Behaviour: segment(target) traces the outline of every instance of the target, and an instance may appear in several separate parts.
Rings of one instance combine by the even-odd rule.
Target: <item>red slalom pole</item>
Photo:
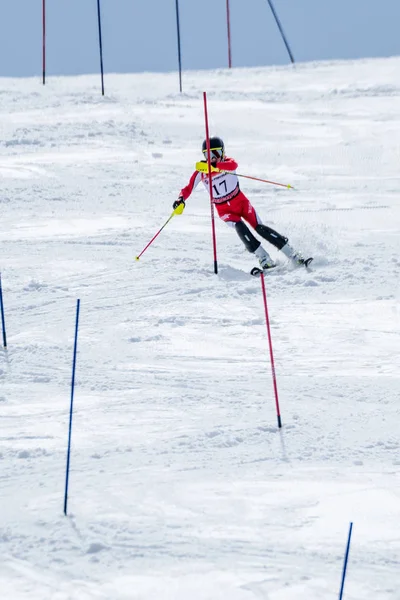
[[[263,296],[267,329],[269,346],[271,365],[272,374],[274,391],[278,424],[278,427],[281,429],[282,425],[279,404],[277,384],[276,377],[272,345],[272,341],[270,327],[268,311],[266,290],[265,285],[264,273],[260,274]]]
[[[45,0],[42,0],[42,79],[43,85],[45,85],[46,65],[46,7]]]
[[[231,46],[231,38],[230,17],[230,5],[229,0],[226,0],[227,23],[227,28],[228,48],[228,63],[230,69],[232,67]]]
[[[213,192],[212,187],[212,179],[211,162],[210,147],[209,138],[210,140],[209,131],[208,115],[207,102],[207,97],[206,92],[203,92],[205,123],[206,134],[207,154],[208,171],[209,185],[210,203],[211,211],[212,235],[213,243],[214,267],[214,273],[217,274],[218,272],[217,254],[216,243],[215,222],[214,215]]]

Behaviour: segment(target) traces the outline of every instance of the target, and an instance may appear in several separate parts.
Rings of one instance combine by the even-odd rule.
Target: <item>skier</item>
[[[276,264],[265,249],[247,226],[245,221],[263,238],[279,250],[296,265],[303,265],[308,266],[310,259],[304,259],[300,252],[294,250],[290,245],[287,238],[263,224],[254,207],[240,189],[238,178],[236,174],[238,163],[234,160],[225,156],[225,149],[223,140],[218,137],[210,137],[210,155],[212,174],[213,202],[220,218],[235,229],[248,251],[255,254],[259,260],[260,267],[264,270],[274,268]],[[192,175],[187,186],[182,189],[178,198],[173,204],[174,209],[183,204],[182,211],[186,201],[201,180],[209,190],[207,155],[207,140],[202,143],[202,151],[206,159],[196,164],[196,170]]]

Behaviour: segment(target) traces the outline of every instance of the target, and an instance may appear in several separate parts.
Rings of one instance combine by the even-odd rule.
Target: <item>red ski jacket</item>
[[[230,200],[239,194],[240,190],[239,181],[236,172],[238,165],[236,161],[231,158],[226,157],[223,161],[218,161],[215,166],[222,172],[211,172],[213,195],[213,202],[216,204],[221,204]],[[209,183],[208,173],[204,173],[196,170],[192,175],[187,186],[181,190],[180,195],[186,200],[197,186],[201,180],[208,191]]]

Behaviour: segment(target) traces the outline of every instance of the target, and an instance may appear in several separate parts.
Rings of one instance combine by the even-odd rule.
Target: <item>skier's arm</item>
[[[231,158],[226,158],[222,161],[218,161],[216,164],[216,168],[217,168],[222,171],[234,171],[238,168],[238,163],[234,160]]]
[[[173,204],[173,208],[175,211],[180,207],[178,214],[182,214],[183,210],[185,206],[185,200],[190,196],[192,192],[196,187],[201,179],[201,173],[196,170],[192,175],[189,182],[187,186],[182,189],[177,200]]]
[[[180,193],[180,197],[181,197],[185,200],[190,196],[193,191],[197,186],[201,179],[201,173],[200,173],[196,170],[192,175],[188,184],[188,185],[183,188]]]

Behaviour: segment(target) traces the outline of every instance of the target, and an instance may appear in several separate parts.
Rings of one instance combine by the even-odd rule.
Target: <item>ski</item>
[[[258,267],[253,267],[250,272],[251,275],[257,277],[262,273],[266,274],[265,273],[269,271],[273,271],[276,267],[272,267],[268,269],[264,269],[264,270]],[[298,266],[303,266],[306,268],[308,268],[313,260],[313,257],[310,257],[306,259]]]
[[[253,267],[250,272],[251,275],[257,277],[261,275],[261,273],[263,273],[269,270],[270,269],[266,269],[264,270],[258,267]]]

